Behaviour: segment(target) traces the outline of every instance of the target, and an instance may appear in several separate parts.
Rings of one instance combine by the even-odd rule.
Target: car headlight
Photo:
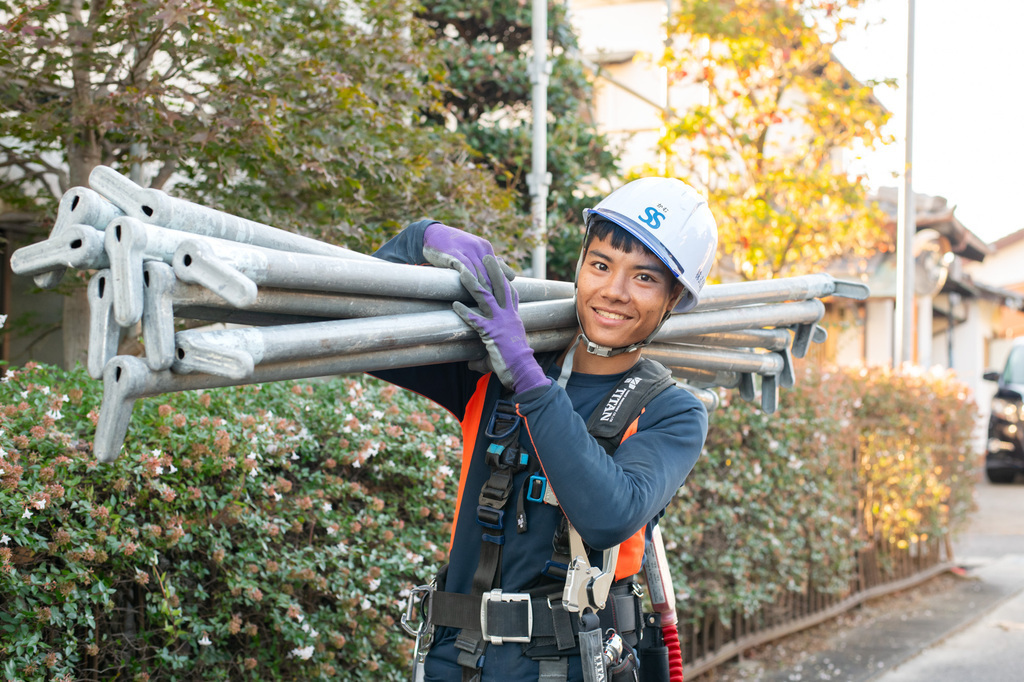
[[[994,397],[991,405],[992,413],[1012,423],[1017,423],[1020,419],[1021,406],[1017,401],[1013,401]]]

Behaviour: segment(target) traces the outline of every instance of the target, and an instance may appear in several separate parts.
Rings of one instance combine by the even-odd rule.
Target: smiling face
[[[583,257],[577,280],[576,304],[580,322],[589,339],[595,343],[614,348],[622,347],[642,341],[655,330],[669,310],[681,290],[681,286],[661,261],[649,250],[637,243],[630,252],[613,245],[611,234],[603,237],[594,236],[590,241]],[[630,353],[606,359],[617,360],[627,368],[636,360],[635,354]]]

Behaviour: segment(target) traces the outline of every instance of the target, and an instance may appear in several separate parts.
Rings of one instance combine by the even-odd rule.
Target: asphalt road
[[[975,494],[976,510],[972,513],[970,523],[966,532],[954,541],[954,554],[959,561],[979,564],[1013,554],[1024,555],[1024,478],[1019,477],[1016,483],[1008,485],[992,485],[985,480],[976,484]]]

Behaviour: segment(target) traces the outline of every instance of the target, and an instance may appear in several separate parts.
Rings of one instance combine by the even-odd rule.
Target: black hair
[[[610,239],[611,247],[629,254],[637,250],[647,250],[646,246],[632,234],[614,222],[601,218],[597,218],[591,221],[583,250],[588,250],[591,241],[595,239],[604,240]]]

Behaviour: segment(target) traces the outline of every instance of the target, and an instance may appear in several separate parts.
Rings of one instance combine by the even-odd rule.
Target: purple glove
[[[503,385],[517,393],[552,383],[535,359],[527,340],[526,332],[518,311],[518,295],[503,275],[500,264],[494,256],[486,255],[481,259],[487,279],[476,278],[467,270],[462,271],[460,278],[463,287],[469,291],[479,307],[479,313],[458,302],[453,303],[453,310],[478,333],[485,345],[492,368]],[[497,283],[493,288],[491,282]]]
[[[482,262],[485,256],[495,256],[492,246],[487,240],[439,223],[433,223],[426,228],[423,239],[423,255],[432,265],[456,270],[461,273],[467,270],[477,279],[486,280],[487,274]],[[505,279],[512,280],[515,275],[509,266],[499,260],[500,271]]]

